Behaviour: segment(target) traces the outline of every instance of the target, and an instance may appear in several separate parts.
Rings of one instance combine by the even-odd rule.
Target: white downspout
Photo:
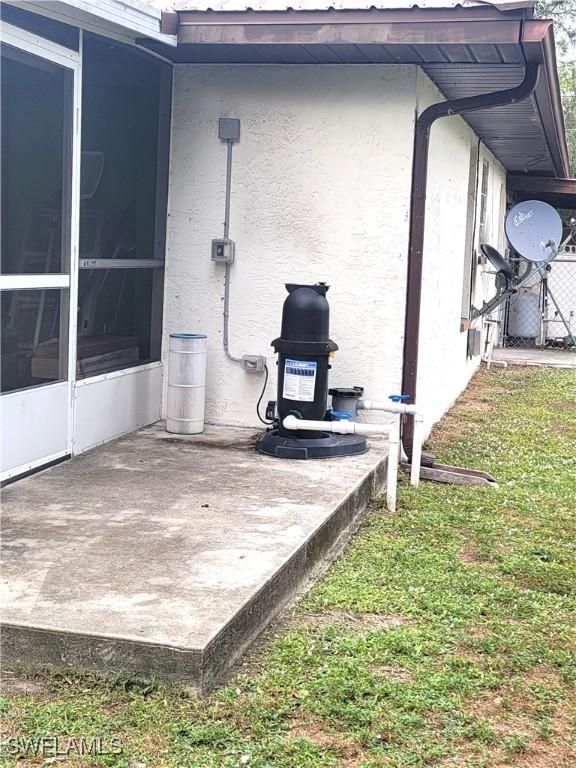
[[[389,452],[386,473],[387,493],[387,508],[394,513],[396,507],[398,468],[400,453],[400,445],[399,424],[387,425],[364,423],[347,420],[322,421],[300,419],[293,415],[289,415],[282,421],[284,428],[296,431],[300,430],[305,431],[331,432],[339,434],[388,435]]]

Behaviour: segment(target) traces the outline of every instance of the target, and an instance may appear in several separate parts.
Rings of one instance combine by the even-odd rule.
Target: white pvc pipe
[[[360,399],[358,402],[358,409],[363,410],[374,410],[383,411],[396,414],[415,414],[419,413],[417,406],[400,402],[396,403],[389,401],[379,401],[364,399]]]
[[[389,434],[391,430],[391,425],[362,423],[349,420],[335,420],[331,421],[311,420],[300,419],[293,415],[288,415],[283,422],[283,426],[287,429],[298,431],[318,431],[331,432],[341,434],[361,434],[366,435],[375,434]]]
[[[419,485],[422,451],[422,447],[424,436],[424,419],[422,414],[418,413],[414,413],[414,426],[412,448],[411,466],[410,473],[410,481],[412,486],[416,487]]]
[[[340,434],[388,435],[389,452],[386,471],[387,499],[387,508],[394,513],[396,506],[398,469],[400,448],[399,424],[390,425],[363,423],[346,420],[325,421],[300,419],[293,415],[289,415],[282,421],[284,428],[296,431],[315,431],[330,432]]]
[[[396,508],[398,472],[400,457],[400,426],[399,421],[389,433],[389,452],[386,472],[387,496],[387,507],[391,512],[395,512]]]
[[[416,487],[419,485],[423,438],[424,432],[424,417],[415,404],[394,403],[387,401],[378,401],[363,399],[359,399],[358,406],[358,410],[376,410],[400,415],[405,414],[411,414],[414,418],[414,426],[413,443],[410,476],[411,485]]]

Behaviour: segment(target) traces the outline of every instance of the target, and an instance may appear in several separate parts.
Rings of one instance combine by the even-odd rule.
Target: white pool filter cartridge
[[[166,428],[168,432],[178,434],[198,434],[204,431],[206,375],[206,335],[197,333],[172,333],[169,339],[168,388]]]

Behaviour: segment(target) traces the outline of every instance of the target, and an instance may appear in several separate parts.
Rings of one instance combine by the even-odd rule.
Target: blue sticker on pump
[[[286,359],[284,370],[283,398],[293,400],[307,402],[313,402],[317,369],[317,361],[303,361],[290,359]]]

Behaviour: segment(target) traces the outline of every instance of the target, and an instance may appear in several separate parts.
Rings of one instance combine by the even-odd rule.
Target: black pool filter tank
[[[329,338],[329,306],[326,296],[329,286],[323,282],[312,285],[286,284],[288,294],[283,307],[281,336],[273,341],[272,345],[278,355],[278,384],[276,408],[277,412],[273,428],[259,438],[256,448],[260,452],[282,458],[320,458],[361,453],[368,449],[364,436],[335,434],[328,432],[287,430],[283,425],[283,421],[289,414],[301,419],[320,421],[333,419],[334,415],[327,410],[329,360],[339,346]]]
[[[337,344],[329,339],[329,306],[326,297],[328,286],[322,282],[311,286],[290,284],[286,285],[289,294],[283,305],[281,336],[271,343],[278,356],[278,393],[277,406],[280,419],[279,433],[293,435],[293,431],[285,430],[281,425],[283,418],[291,413],[301,419],[321,420],[325,418],[327,405],[329,358],[338,348]]]

